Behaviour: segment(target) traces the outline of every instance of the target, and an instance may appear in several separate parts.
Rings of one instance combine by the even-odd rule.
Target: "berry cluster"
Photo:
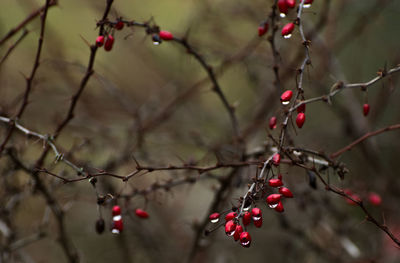
[[[247,229],[252,220],[255,227],[260,228],[263,223],[262,213],[261,209],[257,207],[253,207],[249,213],[252,204],[246,206],[248,200],[245,200],[241,208],[233,207],[232,210],[225,215],[225,220],[224,225],[226,236],[233,236],[234,240],[236,241],[240,240],[240,244],[244,247],[249,247],[251,243],[251,236]],[[282,202],[282,197],[289,198],[293,198],[293,195],[289,188],[283,186],[282,175],[278,175],[278,178],[272,178],[268,180],[268,185],[272,188],[278,189],[278,193],[271,194],[266,197],[266,202],[269,207],[280,213],[284,212],[284,208]],[[221,216],[221,213],[212,213],[209,217],[211,223],[218,223]],[[280,159],[279,153],[275,155]],[[240,217],[241,219],[241,225],[240,222]]]
[[[118,234],[122,233],[124,227],[121,210],[121,207],[117,205],[114,205],[111,212],[112,216],[111,231],[114,234]],[[105,228],[105,222],[103,218],[99,218],[96,222],[95,228],[97,233],[100,234],[104,232]],[[149,217],[149,215],[145,210],[137,208],[135,211],[135,215],[140,218],[145,219]]]

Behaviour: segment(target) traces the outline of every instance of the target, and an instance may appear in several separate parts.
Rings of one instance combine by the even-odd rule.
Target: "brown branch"
[[[345,152],[350,150],[358,144],[362,142],[370,137],[378,135],[385,132],[394,130],[399,129],[400,129],[400,124],[396,124],[374,131],[375,132],[370,132],[366,134],[354,141],[348,145],[342,148],[334,153],[330,155],[330,158],[334,159],[341,155]]]
[[[11,53],[24,38],[28,35],[29,31],[25,29],[21,35],[16,41],[16,42],[12,44],[2,58],[1,57],[0,64],[0,68],[4,62],[8,57]]]
[[[15,27],[10,30],[0,41],[0,46],[2,45],[10,38],[16,33],[23,28],[31,21],[38,16],[43,12],[46,12],[47,9],[58,4],[56,0],[52,0],[47,6],[47,3],[38,9],[33,12],[27,17],[19,24]]]

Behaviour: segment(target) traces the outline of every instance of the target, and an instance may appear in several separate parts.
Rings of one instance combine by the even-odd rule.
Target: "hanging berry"
[[[305,115],[302,111],[300,114],[299,112],[296,118],[296,123],[298,127],[298,128],[302,128],[303,124],[304,126],[305,119]]]
[[[292,36],[292,33],[295,27],[294,23],[289,23],[285,25],[282,29],[281,34],[283,37],[288,39],[289,38]]]
[[[144,219],[149,217],[149,214],[145,211],[141,209],[139,209],[139,208],[135,210],[136,217],[137,216],[141,218],[145,218]]]
[[[294,8],[296,5],[296,0],[286,0],[286,3],[289,8]]]
[[[286,16],[288,12],[288,8],[287,1],[285,0],[278,0],[278,3],[277,3],[279,11],[280,11],[280,16],[283,17],[281,18],[286,17]]]
[[[274,207],[275,211],[276,211],[280,213],[284,212],[284,208],[282,202],[279,202],[275,208]]]
[[[283,92],[280,98],[282,104],[285,105],[289,104],[290,101],[293,95],[293,92],[290,90],[286,90],[288,91]]]
[[[270,208],[275,208],[278,204],[278,203],[281,199],[281,194],[270,194],[266,199],[266,201]]]
[[[277,153],[273,156],[272,160],[272,163],[276,166],[278,166],[280,163],[281,157],[279,153]]]
[[[212,224],[213,223],[217,223],[219,221],[220,215],[219,213],[214,213],[210,215],[209,218]]]
[[[110,51],[112,49],[114,41],[114,37],[110,34],[109,34],[105,42],[104,48],[106,51]]]
[[[267,23],[263,23],[259,25],[258,30],[258,36],[260,37],[267,33],[268,32],[269,24]]]
[[[313,0],[305,0],[303,7],[305,8],[309,8],[313,2]],[[301,3],[303,0],[300,0]]]
[[[275,178],[273,178],[268,181],[269,185],[269,186],[274,187],[279,187],[283,185],[283,184],[282,180]]]
[[[296,109],[298,113],[305,113],[306,108],[306,104],[301,104],[301,105],[296,108],[298,109]]]
[[[240,240],[241,244],[243,247],[248,247],[246,248],[250,247],[251,241],[251,237],[249,233],[247,232],[242,232],[240,236]]]
[[[227,222],[226,221],[225,228],[225,232],[227,236],[233,236],[235,232],[237,224],[232,220],[231,220]]]
[[[237,225],[235,231],[234,235],[233,236],[235,241],[238,241],[240,238],[240,236],[243,231],[243,227],[241,225]]]
[[[168,31],[163,31],[163,30],[159,32],[159,37],[163,40],[173,40],[174,38],[172,34],[173,33],[171,33]]]
[[[250,224],[251,222],[251,220],[252,216],[250,212],[246,211],[243,215],[242,222],[244,226],[246,226]]]
[[[293,194],[292,193],[288,188],[284,187],[280,187],[279,189],[279,193],[283,195],[285,197],[289,198],[293,198]]]
[[[104,232],[105,228],[105,222],[103,218],[99,218],[96,222],[95,227],[96,231],[98,234],[102,234]]]
[[[368,200],[372,205],[377,206],[381,205],[382,201],[382,199],[380,195],[376,193],[372,192],[368,194]]]
[[[229,213],[225,216],[225,220],[226,222],[231,220],[237,217],[237,213],[235,212],[231,212]]]
[[[274,116],[270,118],[269,123],[269,127],[271,130],[276,128],[277,124],[277,118]]]
[[[253,221],[257,221],[261,219],[262,217],[262,212],[260,208],[253,208],[251,212]]]
[[[122,21],[118,21],[115,25],[115,29],[118,30],[122,30],[124,26],[124,23]]]
[[[104,36],[98,36],[96,39],[96,46],[98,47],[102,47],[104,43]]]
[[[112,216],[116,216],[121,215],[121,210],[120,206],[116,205],[114,207],[113,205],[112,212]]]
[[[369,114],[370,109],[370,105],[366,103],[366,104],[363,105],[363,115],[366,116]]]

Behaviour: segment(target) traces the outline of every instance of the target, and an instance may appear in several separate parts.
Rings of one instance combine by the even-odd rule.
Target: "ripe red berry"
[[[249,233],[247,232],[242,232],[240,236],[240,241],[242,246],[245,247],[250,247],[251,241],[251,237]]]
[[[313,0],[305,0],[303,7],[305,8],[309,8],[313,2]],[[301,3],[303,0],[300,0]]]
[[[377,206],[381,205],[382,201],[382,199],[380,195],[376,193],[372,192],[368,194],[368,200],[372,205]]]
[[[283,105],[287,105],[292,97],[293,93],[291,90],[286,90],[288,91],[283,92],[280,98],[281,101]]]
[[[237,218],[237,213],[235,212],[232,212],[228,213],[225,217],[225,221],[229,221],[235,218],[236,216]]]
[[[287,1],[285,0],[279,0],[277,4],[278,6],[279,12],[280,10],[280,15],[281,17],[285,17],[286,16],[288,12],[288,8]]]
[[[96,46],[98,47],[102,47],[104,43],[104,36],[98,36],[96,39]]]
[[[292,193],[288,188],[284,187],[280,187],[279,189],[279,193],[283,195],[285,197],[289,198],[293,198],[293,194]]]
[[[271,129],[275,129],[277,125],[277,118],[274,116],[270,118],[269,123],[269,128]]]
[[[110,34],[110,36],[109,34],[105,42],[104,48],[106,51],[110,51],[112,49],[114,41],[114,37]]]
[[[210,215],[209,218],[212,224],[213,223],[217,223],[219,221],[220,215],[219,213],[214,213]]]
[[[282,202],[279,202],[277,206],[274,208],[277,212],[281,213],[285,210],[284,209]]]
[[[370,105],[368,104],[364,104],[363,107],[363,115],[366,116],[367,116],[370,110]]]
[[[124,23],[122,21],[118,21],[115,25],[115,29],[118,30],[122,30],[124,26]]]
[[[226,222],[225,227],[225,231],[226,235],[231,236],[233,236],[235,232],[237,224],[236,226],[236,224],[233,220],[229,220],[231,221]]]
[[[267,204],[271,206],[271,205],[275,205],[278,204],[278,203],[281,199],[281,194],[270,194],[266,199]],[[273,208],[275,208],[274,206]]]
[[[262,212],[260,208],[253,208],[251,212],[253,221],[257,221],[261,219],[262,217]]]
[[[290,38],[293,31],[295,27],[294,23],[290,23],[286,24],[282,29],[281,34],[284,38]]]
[[[298,109],[296,109],[298,113],[304,113],[306,109],[306,104],[302,104],[298,107],[296,108]]]
[[[244,226],[246,226],[250,224],[251,223],[251,219],[252,217],[250,212],[246,211],[243,215],[242,221]]]
[[[123,223],[122,219],[118,220],[114,220],[112,224],[112,233],[117,234],[121,233],[123,230]]]
[[[258,28],[258,36],[260,36],[260,37],[267,33],[268,31],[269,25],[268,23],[265,23],[261,24]]]
[[[278,166],[280,163],[281,157],[279,153],[277,153],[273,156],[272,161],[275,166]]]
[[[148,218],[149,216],[149,214],[145,211],[141,209],[139,209],[139,208],[135,210],[136,217],[137,216],[141,218]]]
[[[303,124],[304,126],[305,119],[305,115],[302,111],[300,114],[299,112],[296,118],[296,123],[298,127],[298,128],[302,128]]]
[[[235,241],[239,240],[240,238],[240,236],[243,231],[243,227],[241,225],[237,225],[235,231],[234,235],[233,236]]]
[[[161,31],[160,30],[159,35],[162,40],[172,40],[174,38],[172,34],[173,33],[171,33],[168,31]]]
[[[114,207],[113,205],[112,211],[112,215],[114,216],[121,215],[121,210],[120,206],[116,205]]]
[[[283,185],[282,181],[279,179],[273,178],[268,181],[269,185],[269,186],[274,187],[278,187]]]
[[[296,0],[286,0],[286,3],[289,8],[294,8],[296,5]]]
[[[253,219],[253,222],[255,226],[255,227],[260,228],[262,225],[263,221],[262,216],[259,220],[255,221]]]
[[[346,198],[346,202],[350,205],[357,205],[356,201],[357,202],[361,201],[361,200],[360,196],[354,193],[350,190],[349,189],[345,189],[344,192],[346,194],[352,198],[354,200],[352,200],[348,198]],[[352,201],[355,200],[356,202]]]

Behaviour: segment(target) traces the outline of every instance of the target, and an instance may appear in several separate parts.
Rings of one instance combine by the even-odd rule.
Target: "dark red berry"
[[[136,217],[137,216],[141,218],[148,218],[149,216],[149,214],[145,211],[141,209],[139,209],[139,208],[135,210]]]
[[[102,47],[104,43],[104,36],[98,36],[96,39],[96,46],[98,47]]]
[[[296,118],[296,123],[298,127],[298,128],[302,128],[303,124],[304,126],[305,119],[305,115],[302,111],[300,114],[299,112]]]
[[[279,189],[279,193],[283,195],[285,197],[289,198],[293,198],[293,194],[292,193],[288,188],[284,187],[280,187]]]
[[[122,30],[124,26],[124,23],[122,21],[118,21],[115,25],[115,29],[118,30]]]
[[[277,118],[274,116],[270,118],[269,123],[269,128],[271,129],[275,129],[277,125]]]

